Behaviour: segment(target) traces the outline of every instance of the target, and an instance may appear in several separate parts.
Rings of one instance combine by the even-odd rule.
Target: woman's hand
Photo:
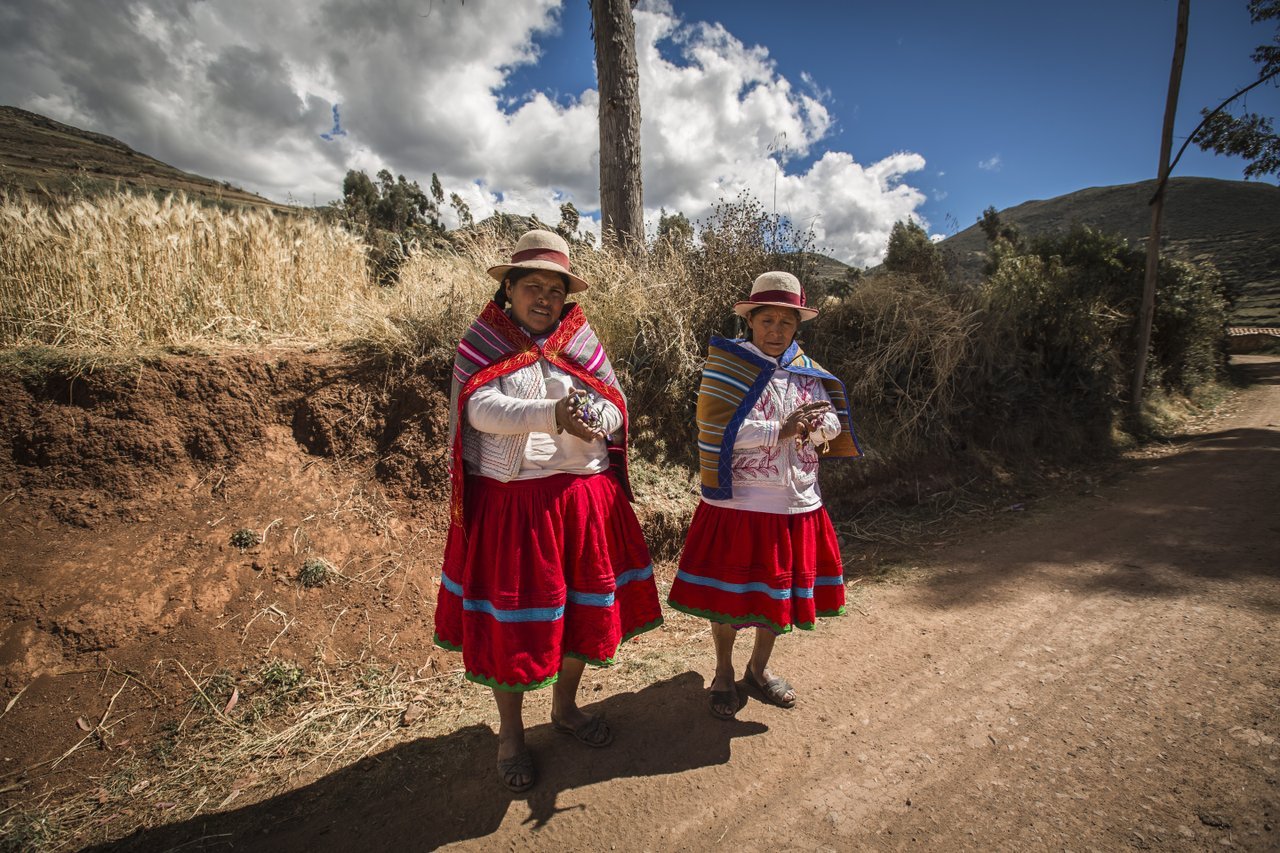
[[[819,426],[824,414],[833,409],[828,401],[815,401],[801,406],[791,412],[782,422],[778,440],[794,437],[802,439],[806,437]]]
[[[585,392],[575,389],[557,401],[555,409],[556,422],[558,428],[584,441],[591,442],[605,438],[605,433],[594,426],[588,426],[583,420],[581,414],[585,406],[589,405],[589,400]]]

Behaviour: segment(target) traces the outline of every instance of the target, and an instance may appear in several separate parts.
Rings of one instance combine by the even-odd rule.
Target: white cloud
[[[108,133],[161,160],[283,200],[324,201],[338,195],[346,169],[389,170],[425,184],[436,171],[449,192],[458,192],[478,220],[499,208],[556,222],[563,199],[586,211],[598,209],[597,93],[593,88],[555,99],[539,91],[512,104],[501,92],[514,67],[538,63],[537,36],[558,28],[559,0],[440,2],[373,0],[363,3],[236,0],[138,0],[125,7],[60,0],[17,0],[0,9],[0,99],[88,129]],[[649,0],[635,10],[642,101],[642,146],[647,219],[655,223],[659,207],[704,219],[718,202],[746,191],[800,225],[812,225],[819,245],[844,260],[861,265],[880,261],[893,222],[918,216],[925,195],[903,181],[926,164],[918,154],[903,152],[866,165],[826,145],[834,131],[829,92],[804,72],[797,87],[779,73],[765,46],[747,46],[718,24],[683,22],[667,0]],[[321,138],[333,128],[333,105],[338,104],[344,135]]]
[[[981,161],[977,164],[979,169],[987,171],[1000,171],[1003,165],[1001,155],[996,154],[989,158]]]

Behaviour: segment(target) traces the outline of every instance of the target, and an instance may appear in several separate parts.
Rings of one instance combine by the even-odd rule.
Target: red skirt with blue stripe
[[[526,692],[555,682],[565,654],[598,665],[610,665],[621,642],[660,624],[662,617],[649,554],[635,514],[613,475],[605,473],[584,476],[568,474],[507,482],[467,475],[463,527],[452,527],[447,540],[435,618],[436,644],[462,652],[467,679],[501,690]]]
[[[677,610],[740,628],[760,626],[779,634],[798,628],[812,631],[817,617],[841,616],[845,611],[845,591],[838,539],[825,508],[799,514],[776,514],[733,509],[701,502],[696,510],[667,602]]]

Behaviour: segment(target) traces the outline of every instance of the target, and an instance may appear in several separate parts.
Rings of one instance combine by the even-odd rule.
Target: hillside
[[[1213,262],[1222,273],[1234,303],[1230,318],[1235,325],[1280,326],[1280,188],[1272,184],[1193,177],[1171,178],[1166,196],[1163,231],[1165,248],[1173,255],[1190,260]],[[1155,180],[1125,185],[1089,188],[1048,200],[1034,200],[1000,211],[1000,217],[1030,235],[1061,233],[1077,223],[1122,236],[1134,244],[1144,244],[1150,228],[1149,200],[1154,191]],[[987,240],[976,224],[939,244],[955,258],[959,275],[976,278],[981,272]]]
[[[28,192],[80,190],[88,194],[125,189],[136,192],[175,191],[207,202],[252,205],[283,211],[292,209],[234,186],[180,170],[134,149],[112,137],[79,129],[35,113],[10,106],[0,106],[0,190],[20,189]]]

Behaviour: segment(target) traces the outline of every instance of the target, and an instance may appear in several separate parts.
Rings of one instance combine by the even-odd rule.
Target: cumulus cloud
[[[979,169],[986,171],[999,171],[1002,167],[1002,160],[1000,154],[996,154],[991,157],[981,161],[977,164]]]
[[[440,2],[377,0],[362,2],[137,0],[123,6],[62,0],[13,0],[0,9],[0,99],[111,136],[181,168],[232,182],[279,200],[325,201],[337,196],[346,169],[387,169],[425,184],[436,171],[448,190],[458,192],[479,219],[499,209],[556,221],[564,199],[586,212],[598,209],[597,91],[554,96],[536,91],[514,102],[500,94],[514,69],[539,63],[537,38],[559,27],[559,0]],[[801,73],[798,86],[779,73],[765,46],[746,45],[717,23],[685,22],[666,0],[651,0],[635,10],[641,81],[643,177],[648,220],[655,225],[659,207],[704,219],[718,201],[749,193],[801,226],[813,227],[818,245],[852,264],[878,262],[894,221],[915,218],[926,197],[905,180],[926,165],[920,155],[903,151],[867,165],[826,145],[835,130],[823,82]]]

